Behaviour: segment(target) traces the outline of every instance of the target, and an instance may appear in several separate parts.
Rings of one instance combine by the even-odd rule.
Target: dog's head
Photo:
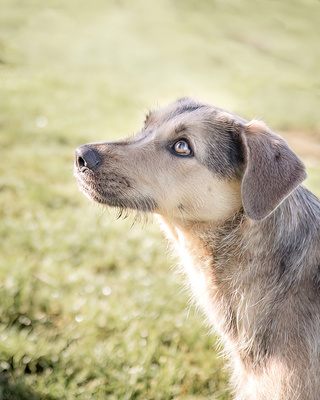
[[[205,222],[210,221],[222,221],[230,217],[242,207],[250,218],[260,220],[269,215],[306,177],[304,165],[281,137],[271,132],[263,122],[255,120],[249,122],[231,113],[212,106],[187,99],[181,99],[165,108],[157,110],[149,114],[141,131],[133,137],[117,142],[94,143],[82,146],[76,149],[75,174],[81,191],[94,201],[114,207],[157,213],[172,220]]]

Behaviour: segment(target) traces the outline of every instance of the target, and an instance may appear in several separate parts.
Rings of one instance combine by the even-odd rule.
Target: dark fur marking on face
[[[241,141],[238,133],[237,132],[219,129],[218,132],[216,127],[212,127],[211,131],[217,132],[213,141],[211,136],[208,137],[208,149],[207,153],[206,164],[209,168],[211,170],[221,176],[230,178],[234,176],[240,175],[241,167],[244,163],[244,155]]]
[[[192,103],[188,103],[184,105],[181,105],[183,106],[177,108],[174,112],[169,115],[168,120],[170,120],[178,116],[186,113],[190,113],[206,107],[206,106],[202,104]]]

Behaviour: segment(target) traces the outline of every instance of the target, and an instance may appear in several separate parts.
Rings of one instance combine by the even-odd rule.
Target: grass
[[[306,162],[310,177],[306,184],[320,195],[319,162],[319,63],[320,59],[318,14],[320,3],[309,0],[301,1],[254,2],[160,0],[156,2],[117,0],[68,1],[50,0],[44,3],[39,0],[0,0],[0,146],[1,150],[0,183],[0,400],[115,399],[229,399],[227,378],[214,336],[210,335],[201,318],[189,304],[180,277],[171,270],[165,243],[154,224],[131,227],[132,221],[117,221],[113,213],[90,204],[78,192],[72,175],[74,147],[87,142],[116,139],[139,129],[147,109],[185,95],[192,95],[232,110],[248,118],[263,117],[275,130],[282,129],[289,141]]]

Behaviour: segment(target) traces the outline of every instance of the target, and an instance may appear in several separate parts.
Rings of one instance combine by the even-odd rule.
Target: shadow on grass
[[[14,382],[10,375],[6,373],[0,373],[0,400],[58,400],[50,395],[39,394],[33,391],[26,386],[22,381]]]

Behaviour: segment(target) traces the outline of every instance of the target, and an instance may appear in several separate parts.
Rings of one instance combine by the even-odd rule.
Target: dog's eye
[[[183,140],[178,140],[173,146],[173,151],[179,155],[190,155],[192,152],[187,141]]]

